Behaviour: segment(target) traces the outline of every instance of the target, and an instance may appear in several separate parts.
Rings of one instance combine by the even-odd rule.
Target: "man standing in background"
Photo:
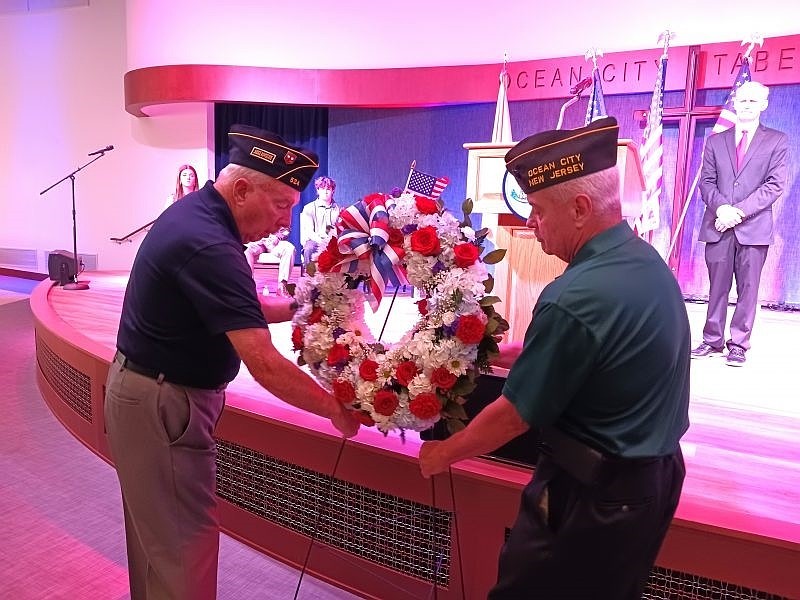
[[[760,125],[760,115],[768,106],[768,88],[759,82],[747,81],[736,90],[733,102],[737,120],[736,126],[709,137],[706,143],[699,187],[706,207],[700,224],[699,241],[705,242],[705,259],[709,276],[709,301],[702,342],[691,352],[693,359],[720,354],[727,347],[726,365],[744,366],[757,308],[760,278],[770,244],[774,241],[772,206],[784,193],[787,178],[788,138],[785,133]],[[737,302],[730,325],[730,337],[726,342],[725,335],[728,300],[734,276],[736,280]]]

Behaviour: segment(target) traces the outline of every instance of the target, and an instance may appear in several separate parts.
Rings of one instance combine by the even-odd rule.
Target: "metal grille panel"
[[[62,401],[87,422],[92,423],[92,410],[90,378],[67,363],[57,355],[37,335],[36,340],[37,359],[43,375]]]
[[[790,600],[783,597],[712,579],[655,566],[651,573],[642,600]]]
[[[282,526],[352,554],[425,581],[445,587],[449,585],[450,569],[450,526],[452,513],[377,491],[297,466],[228,441],[218,440],[217,477],[217,492],[220,497],[250,512]]]

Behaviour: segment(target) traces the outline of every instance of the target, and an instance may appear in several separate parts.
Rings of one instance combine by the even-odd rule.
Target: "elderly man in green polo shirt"
[[[490,600],[526,598],[639,599],[678,503],[685,472],[678,441],[688,428],[690,331],[683,298],[674,277],[655,250],[633,234],[621,215],[618,173],[616,169],[618,126],[614,118],[603,118],[582,129],[541,132],[520,142],[506,154],[506,166],[525,192],[532,209],[528,223],[545,251],[569,263],[564,273],[544,289],[538,300],[522,346],[507,352],[501,360],[512,366],[501,396],[477,415],[465,429],[446,440],[425,443],[419,452],[422,474],[428,477],[446,470],[453,462],[489,452],[532,427],[541,429],[541,453],[532,481],[524,488],[519,514],[500,556],[497,583],[489,595]]]

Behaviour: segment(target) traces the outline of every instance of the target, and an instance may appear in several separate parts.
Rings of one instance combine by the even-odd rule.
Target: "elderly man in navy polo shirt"
[[[511,368],[501,396],[477,415],[467,427],[445,441],[424,443],[420,452],[421,470],[426,477],[444,471],[455,461],[489,452],[532,427],[540,428],[541,452],[533,478],[523,491],[519,514],[500,556],[497,584],[489,594],[490,600],[529,598],[566,599],[639,599],[678,502],[685,472],[678,442],[688,427],[690,330],[683,298],[674,277],[655,250],[636,236],[622,219],[616,165],[618,125],[613,118],[604,118],[578,130],[541,132],[522,141],[506,154],[506,166],[526,193],[533,210],[528,221],[544,251],[568,262],[565,272],[542,291],[521,348],[503,359]]]
[[[229,131],[230,164],[221,171],[218,178],[164,210],[144,240],[134,262],[125,296],[117,342],[118,351],[109,371],[105,407],[105,426],[123,494],[131,599],[207,600],[215,598],[219,537],[215,483],[216,474],[214,429],[224,407],[225,387],[237,374],[242,360],[256,381],[281,400],[326,418],[347,438],[358,432],[358,422],[331,395],[274,348],[267,323],[290,319],[296,306],[291,300],[258,296],[242,245],[289,226],[293,206],[319,166],[314,152],[293,146],[271,132],[239,125]]]

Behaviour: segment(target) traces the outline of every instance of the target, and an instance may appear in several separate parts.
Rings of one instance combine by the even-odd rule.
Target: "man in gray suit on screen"
[[[710,281],[708,311],[703,333],[703,342],[692,351],[692,357],[696,358],[719,354],[727,347],[726,365],[744,366],[756,312],[760,277],[769,246],[774,240],[772,206],[784,193],[787,176],[788,140],[785,133],[760,125],[760,115],[768,106],[768,87],[750,80],[736,90],[734,103],[737,119],[735,127],[709,137],[706,143],[700,182],[701,195],[706,206],[700,227],[699,240],[706,243],[705,256]],[[734,276],[736,280],[737,301],[730,327],[730,337],[726,342],[725,331],[728,300]]]

